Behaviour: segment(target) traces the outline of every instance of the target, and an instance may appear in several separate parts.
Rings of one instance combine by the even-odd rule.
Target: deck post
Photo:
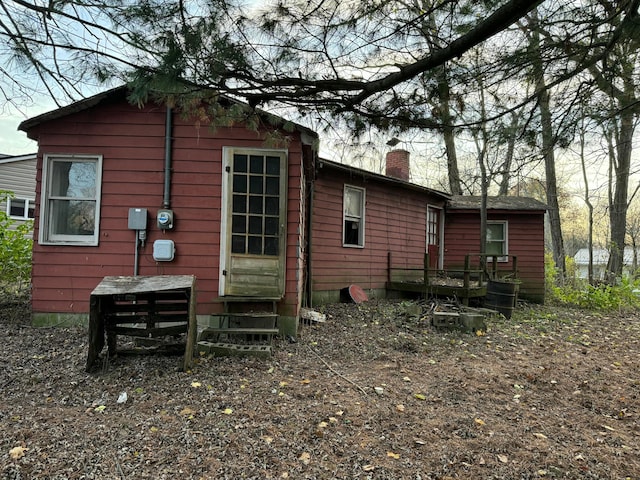
[[[468,289],[470,284],[470,254],[466,254],[468,255],[465,255],[465,259],[463,277],[463,285],[465,289]]]
[[[423,280],[425,288],[425,299],[427,294],[427,290],[429,286],[429,254],[425,253],[424,257],[423,270]]]

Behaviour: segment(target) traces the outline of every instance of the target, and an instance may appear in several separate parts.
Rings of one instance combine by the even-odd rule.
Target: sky
[[[19,124],[25,120],[56,108],[53,102],[43,99],[29,107],[23,108],[21,112],[17,111],[14,107],[6,106],[0,113],[0,154],[11,155],[19,155],[33,153],[37,152],[37,143],[27,138],[26,133],[18,130]]]

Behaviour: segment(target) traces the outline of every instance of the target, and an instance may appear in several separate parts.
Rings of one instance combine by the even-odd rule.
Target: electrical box
[[[175,250],[175,246],[172,240],[161,239],[159,240],[155,240],[153,246],[153,257],[155,261],[172,261],[174,258]]]
[[[146,230],[147,226],[147,208],[130,208],[128,215],[128,228],[134,230]]]
[[[174,215],[172,210],[166,209],[162,209],[157,211],[157,225],[159,229],[172,229],[174,221]]]

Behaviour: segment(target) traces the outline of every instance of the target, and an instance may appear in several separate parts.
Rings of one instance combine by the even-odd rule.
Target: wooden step
[[[211,354],[215,356],[252,356],[260,358],[270,358],[272,350],[270,345],[238,345],[234,344],[217,342],[199,341],[197,343],[197,347],[200,352]]]
[[[223,312],[219,313],[212,314],[212,316],[217,317],[228,317],[249,318],[263,319],[266,318],[278,318],[278,313],[262,312]]]
[[[235,328],[215,328],[209,327],[202,331],[199,336],[199,341],[203,341],[215,337],[222,335],[261,335],[270,336],[278,334],[279,330],[276,328],[243,328],[239,327]]]

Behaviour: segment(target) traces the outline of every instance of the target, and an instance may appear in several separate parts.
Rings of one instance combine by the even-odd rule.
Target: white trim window
[[[98,244],[99,231],[102,155],[53,155],[45,154],[43,161],[43,175],[41,201],[40,229],[39,242],[43,244],[62,244],[94,246]]]
[[[35,203],[33,199],[21,198],[11,198],[11,197],[7,199],[7,215],[11,218],[17,220],[29,220],[35,218]]]
[[[365,189],[353,186],[345,185],[343,199],[343,246],[348,247],[364,247],[365,216]]]
[[[488,221],[487,224],[486,249],[486,253],[496,255],[499,262],[504,262],[508,261],[508,221]]]

